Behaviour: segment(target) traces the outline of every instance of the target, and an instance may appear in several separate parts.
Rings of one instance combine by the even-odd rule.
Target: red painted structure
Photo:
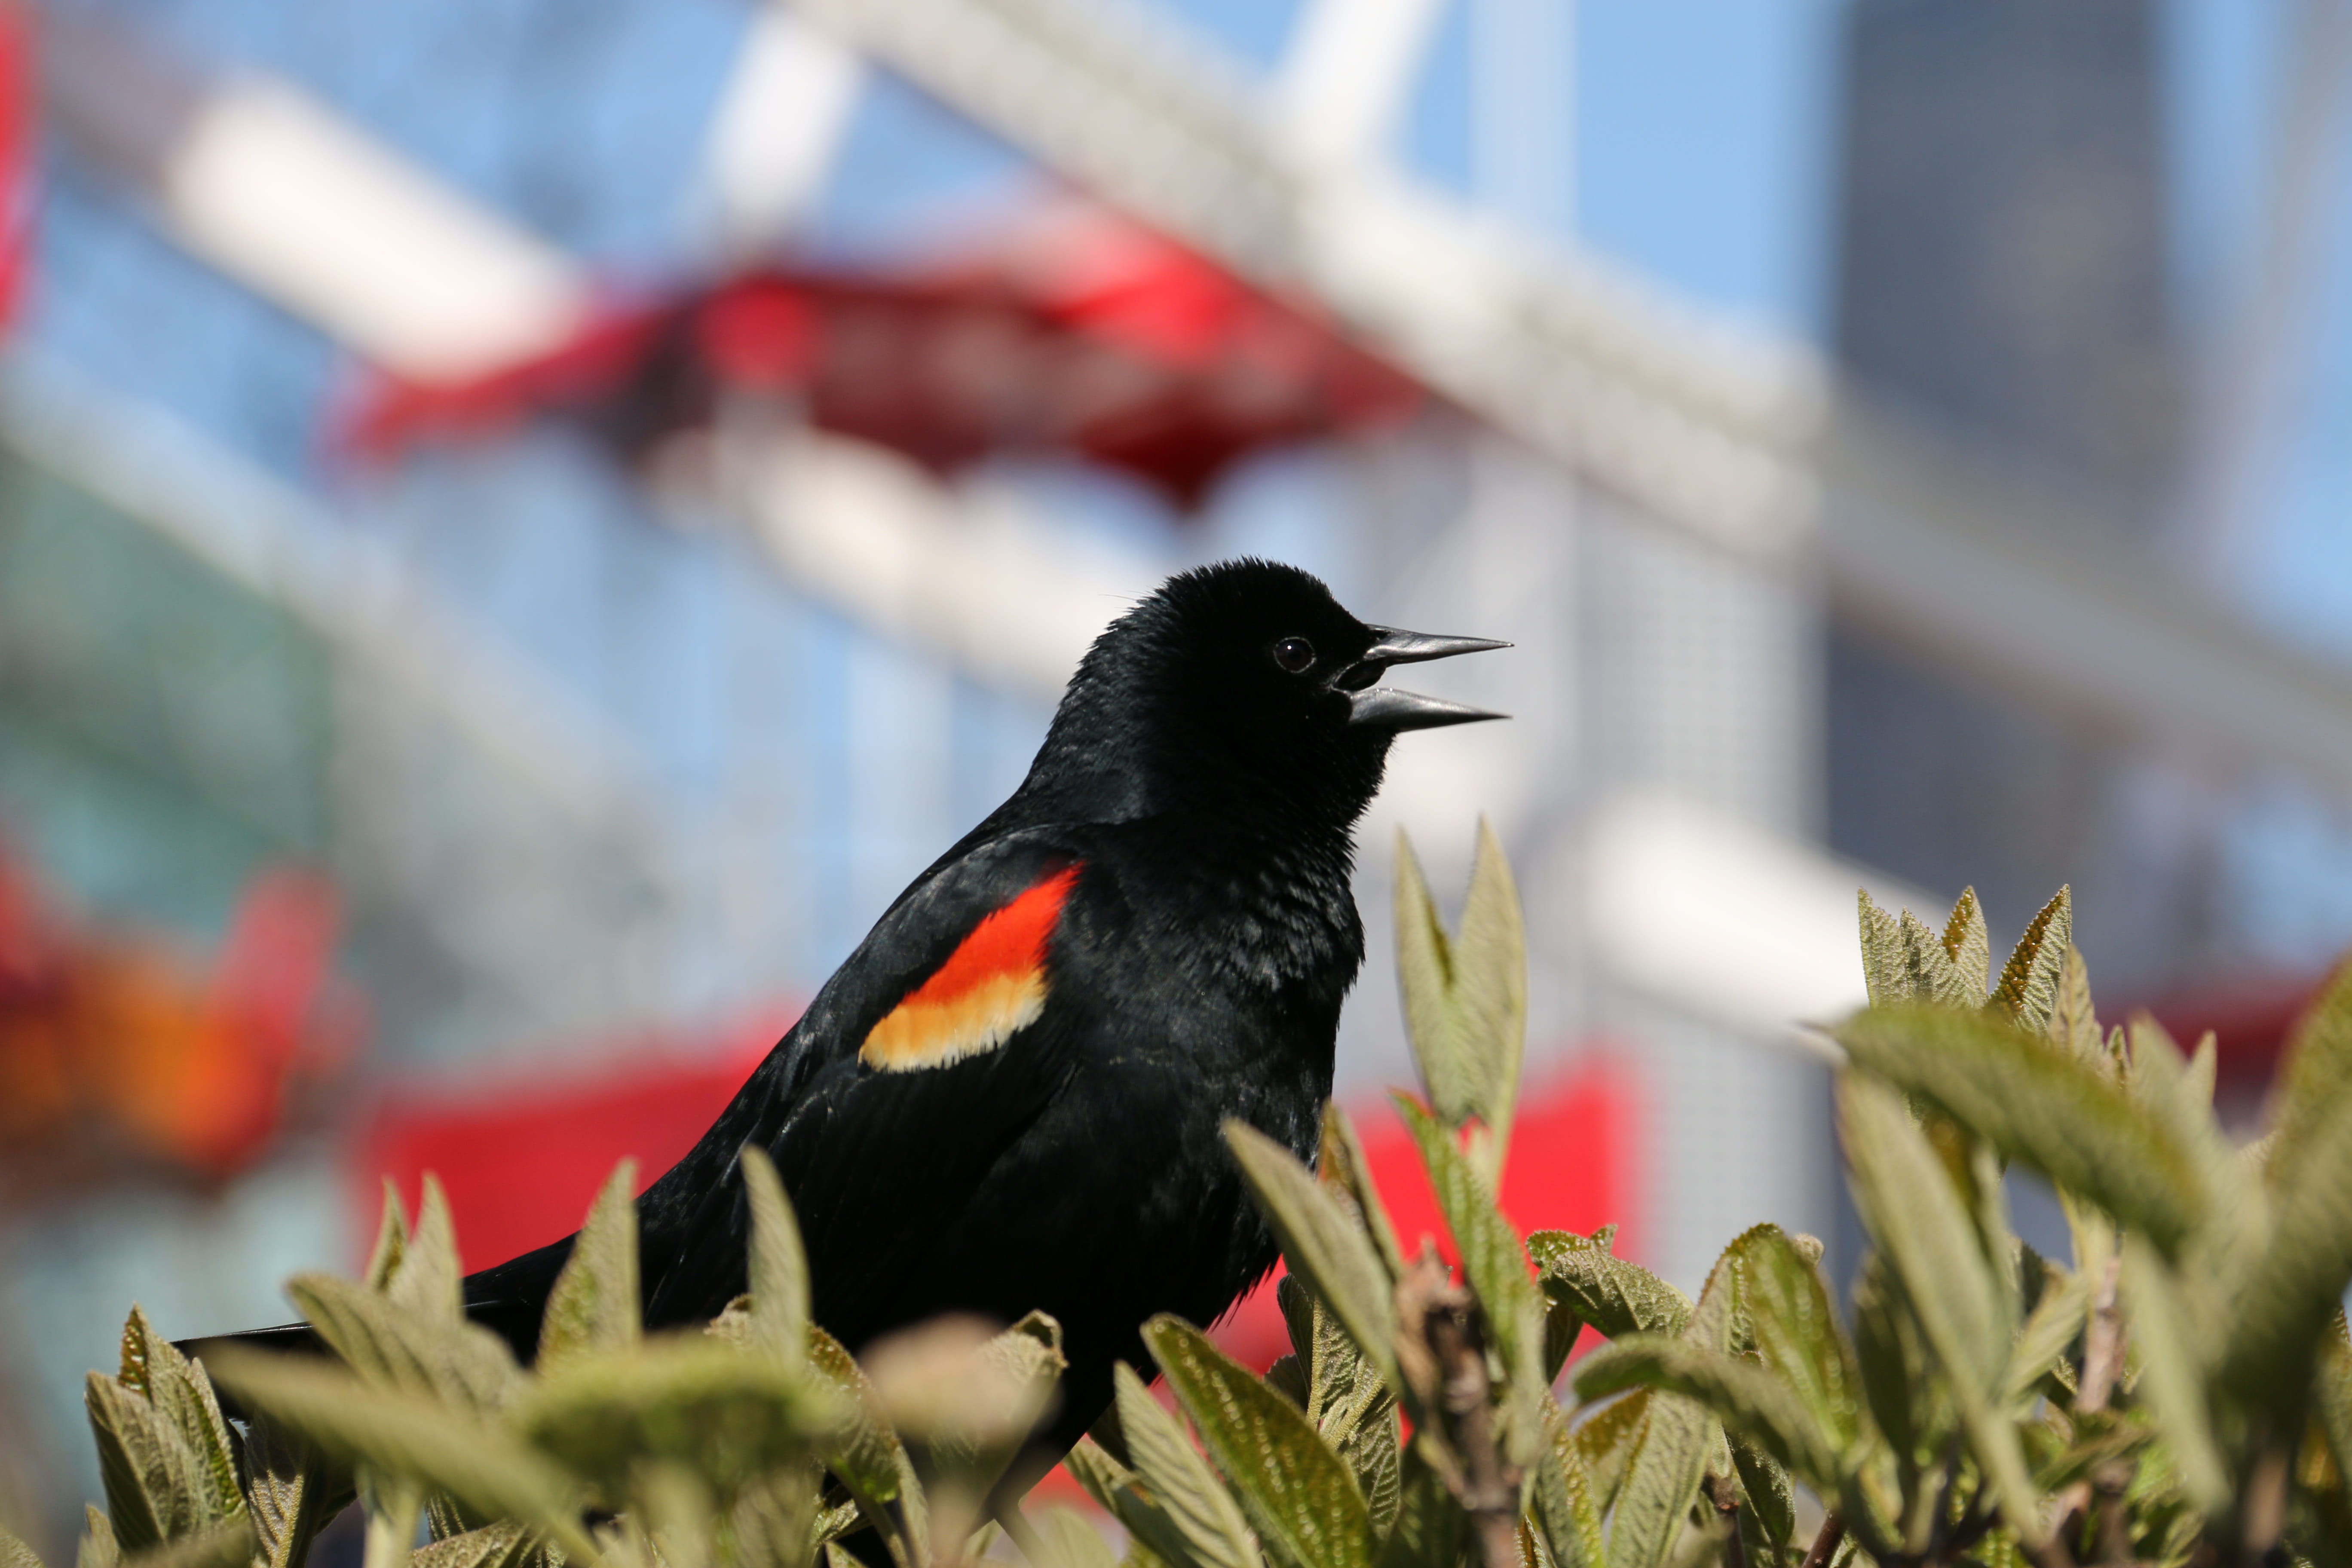
[[[462,1255],[468,1268],[493,1264],[574,1230],[595,1193],[619,1158],[636,1159],[640,1191],[691,1146],[782,1032],[773,1016],[699,1041],[646,1041],[629,1064],[565,1082],[467,1083],[463,1089],[385,1103],[355,1149],[352,1170],[357,1236],[372,1236],[383,1178],[391,1179],[413,1214],[424,1171],[433,1170],[447,1193]],[[1586,1232],[1612,1221],[1622,1226],[1618,1250],[1637,1256],[1641,1236],[1638,1100],[1630,1074],[1613,1059],[1597,1053],[1528,1088],[1518,1113],[1500,1193],[1504,1211],[1523,1229],[1562,1227]],[[1353,1108],[1375,1181],[1407,1247],[1430,1235],[1450,1260],[1454,1255],[1411,1140],[1390,1106],[1375,1100]],[[1219,1325],[1218,1336],[1232,1353],[1262,1368],[1287,1348],[1269,1282]]]
[[[1401,421],[1429,400],[1418,383],[1347,340],[1308,307],[1268,298],[1183,247],[1096,208],[1050,205],[948,259],[895,270],[775,266],[646,298],[615,300],[571,342],[546,355],[463,384],[425,385],[383,381],[366,389],[341,432],[344,446],[362,458],[381,458],[429,440],[487,437],[543,415],[576,422],[635,460],[675,434],[705,426],[730,395],[773,399],[819,428],[882,444],[943,473],[1002,454],[1074,454],[1134,476],[1189,507],[1237,459],[1270,445],[1375,430]]]

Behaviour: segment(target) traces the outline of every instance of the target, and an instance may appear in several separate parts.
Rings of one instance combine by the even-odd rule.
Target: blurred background
[[[1245,552],[1305,564],[1367,619],[1517,642],[1415,683],[1516,714],[1511,723],[1405,738],[1360,842],[1373,957],[1344,1026],[1339,1079],[1387,1159],[1380,1089],[1409,1079],[1385,949],[1392,842],[1402,826],[1451,898],[1485,812],[1518,868],[1533,953],[1530,1090],[1504,1199],[1522,1226],[1623,1223],[1622,1247],[1689,1287],[1736,1230],[1766,1217],[1853,1247],[1838,1203],[1824,1063],[1798,1024],[1859,1002],[1855,888],[1935,918],[1973,883],[2002,951],[2062,882],[2104,1006],[2221,1030],[2223,1096],[2251,1118],[2282,1032],[2352,929],[2352,2],[2334,0],[12,0],[0,21],[0,1515],[59,1540],[96,1489],[78,1405],[133,1299],[173,1336],[279,1321],[288,1271],[357,1263],[383,1188],[441,1173],[474,1267],[568,1231],[618,1155],[653,1175],[681,1151],[903,883],[1014,785],[1087,638],[1172,569]]]

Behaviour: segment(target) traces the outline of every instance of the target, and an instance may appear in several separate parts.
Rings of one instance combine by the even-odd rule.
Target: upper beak
[[[1481,638],[1437,636],[1374,626],[1374,642],[1341,679],[1342,688],[1352,688],[1349,723],[1399,731],[1504,718],[1502,714],[1374,684],[1388,665],[1429,660],[1510,647],[1508,642]]]

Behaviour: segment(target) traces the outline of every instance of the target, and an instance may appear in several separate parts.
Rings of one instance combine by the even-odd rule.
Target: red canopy
[[[343,434],[356,452],[377,457],[433,437],[481,436],[546,413],[579,420],[635,458],[670,434],[705,425],[722,395],[752,393],[792,400],[818,428],[878,442],[943,472],[1004,452],[1073,452],[1138,476],[1185,507],[1196,503],[1234,460],[1272,444],[1346,434],[1402,420],[1426,399],[1416,382],[1348,342],[1309,309],[1268,298],[1188,250],[1094,209],[1047,208],[945,263],[898,270],[772,267],[606,310],[572,342],[543,356],[460,384],[383,383],[371,388]]]

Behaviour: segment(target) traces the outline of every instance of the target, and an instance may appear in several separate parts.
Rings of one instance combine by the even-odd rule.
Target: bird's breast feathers
[[[871,1028],[859,1050],[859,1061],[873,1070],[898,1072],[941,1067],[995,1049],[1041,1015],[1050,986],[1045,965],[1048,943],[1080,867],[1074,864],[1042,879],[981,920],[941,965]]]

